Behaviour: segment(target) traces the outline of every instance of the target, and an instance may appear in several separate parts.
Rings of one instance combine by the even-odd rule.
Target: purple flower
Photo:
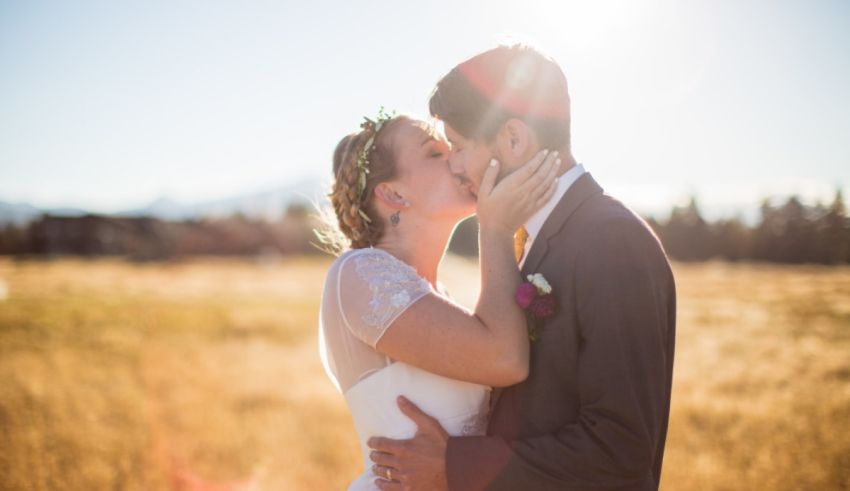
[[[555,312],[556,306],[556,302],[554,297],[551,293],[535,297],[530,305],[530,312],[535,319],[542,320],[552,316]]]
[[[537,295],[537,289],[531,282],[525,282],[518,287],[515,294],[516,303],[523,309],[527,309],[532,303]]]

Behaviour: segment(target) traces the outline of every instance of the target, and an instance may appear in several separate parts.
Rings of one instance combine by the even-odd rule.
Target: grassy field
[[[325,376],[317,355],[317,308],[328,259],[294,258],[272,261],[201,259],[175,263],[132,264],[119,260],[14,261],[0,258],[0,488],[7,490],[232,490],[343,489],[358,472],[361,461],[353,427],[342,399]],[[662,490],[850,490],[850,268],[709,264],[675,265],[680,306],[673,404]],[[475,299],[475,263],[451,257],[444,266],[444,283],[467,305]]]

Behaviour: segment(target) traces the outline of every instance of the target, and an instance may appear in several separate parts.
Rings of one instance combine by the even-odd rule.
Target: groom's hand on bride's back
[[[370,454],[370,458],[374,462],[373,471],[379,477],[375,482],[381,490],[403,490],[407,491],[422,490],[448,490],[448,484],[445,469],[445,457],[447,442],[449,435],[437,420],[424,412],[403,396],[399,396],[398,403],[400,410],[417,425],[418,429],[414,437],[406,440],[396,440],[379,437],[370,438],[367,443],[373,450]]]

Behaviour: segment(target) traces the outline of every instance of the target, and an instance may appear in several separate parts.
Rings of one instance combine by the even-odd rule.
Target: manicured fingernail
[[[492,167],[496,167],[498,165],[498,161],[495,159],[491,159],[490,164],[488,164]]]
[[[548,155],[549,151],[548,149],[544,149],[543,152],[544,155]]]
[[[559,155],[559,151],[555,151],[553,154],[553,156],[557,157]]]
[[[559,157],[556,161],[556,163],[559,167],[560,166],[562,162],[560,158]]]

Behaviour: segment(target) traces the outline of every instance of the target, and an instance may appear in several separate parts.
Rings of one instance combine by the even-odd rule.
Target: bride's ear
[[[374,189],[374,195],[377,200],[383,203],[387,206],[394,209],[401,209],[410,206],[410,203],[405,199],[388,183],[384,182],[377,185]]]

